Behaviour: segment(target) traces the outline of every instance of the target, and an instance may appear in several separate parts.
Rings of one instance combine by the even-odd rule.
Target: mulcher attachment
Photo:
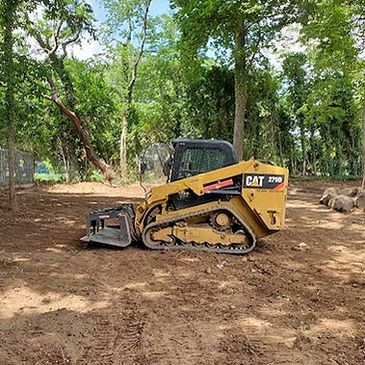
[[[117,207],[98,210],[89,214],[86,221],[87,225],[86,234],[81,240],[85,242],[125,248],[132,243],[131,242],[135,240],[135,235],[133,223],[134,219],[134,210],[132,205],[128,204]]]

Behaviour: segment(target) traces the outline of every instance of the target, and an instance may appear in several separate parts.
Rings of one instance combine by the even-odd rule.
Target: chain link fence
[[[16,151],[15,154],[15,161],[16,183],[18,185],[24,185],[29,184],[33,182],[34,170],[34,161],[33,154],[28,152]],[[8,150],[0,148],[0,186],[4,186],[8,185],[9,178],[8,159]]]

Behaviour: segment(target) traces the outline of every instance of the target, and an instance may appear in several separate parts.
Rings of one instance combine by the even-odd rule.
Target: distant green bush
[[[48,173],[35,173],[34,176],[34,181],[37,182],[57,183],[61,183],[65,182],[65,177],[63,174],[53,173],[55,172],[52,172]]]
[[[93,170],[87,175],[86,180],[86,181],[95,182],[102,182],[103,180],[103,176],[100,172],[96,170]]]

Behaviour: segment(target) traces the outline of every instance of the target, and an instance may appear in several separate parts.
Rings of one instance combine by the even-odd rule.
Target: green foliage
[[[65,182],[65,178],[63,174],[51,173],[47,174],[43,173],[35,173],[34,176],[34,181],[40,183],[52,183],[56,184],[57,183],[61,183]]]
[[[289,167],[293,175],[357,177],[361,172],[361,138],[364,95],[364,63],[361,57],[364,34],[365,4],[361,1],[324,0],[319,2],[295,1],[174,0],[171,4],[176,16],[163,15],[149,18],[145,52],[139,64],[132,102],[129,109],[127,94],[128,87],[141,40],[145,0],[105,0],[108,17],[107,26],[101,35],[109,41],[106,54],[100,59],[81,61],[65,55],[61,43],[71,41],[78,34],[77,43],[87,35],[95,36],[92,9],[85,1],[71,0],[43,0],[45,11],[36,17],[32,13],[38,2],[25,3],[17,15],[13,60],[14,114],[17,148],[34,151],[37,160],[49,159],[57,168],[48,176],[35,176],[40,181],[63,181],[66,170],[72,179],[101,180],[100,174],[91,169],[79,138],[72,125],[45,96],[50,96],[50,89],[45,77],[53,76],[60,97],[67,104],[74,103],[75,110],[84,116],[93,148],[103,160],[114,166],[118,165],[122,115],[128,109],[128,164],[135,169],[142,151],[150,144],[178,137],[215,138],[232,141],[235,112],[236,55],[235,35],[244,28],[245,41],[239,54],[244,56],[244,83],[247,89],[243,145],[243,157],[269,159]],[[302,52],[283,54],[282,71],[273,69],[267,59],[267,47],[272,46],[280,29],[294,20],[301,21],[301,42],[305,47]],[[6,61],[11,55],[4,48],[4,30],[0,28],[2,66],[0,70],[0,146],[6,145],[6,112],[4,80],[7,76]],[[44,40],[43,56],[35,58],[28,37]],[[59,44],[54,44],[54,33],[60,20]],[[56,46],[58,61],[45,55]],[[72,83],[73,100],[69,98],[67,84]],[[1,10],[9,2],[0,1]],[[6,21],[2,12],[0,23]]]
[[[102,182],[103,180],[103,175],[98,171],[93,169],[88,175],[87,174],[86,180],[92,182]]]
[[[310,88],[306,102],[301,110],[305,113],[307,131],[311,132],[311,152],[317,154],[316,158],[320,173],[330,176],[355,175],[360,175],[361,169],[361,106],[358,101],[363,95],[363,85],[358,79],[363,77],[363,67],[358,47],[359,37],[355,36],[357,11],[356,2],[350,3],[334,0],[325,0],[313,6],[309,18],[303,29],[303,38],[309,45],[308,59],[310,63]]]
[[[173,8],[177,10],[176,15],[178,21],[181,26],[182,34],[182,38],[187,50],[195,50],[206,47],[211,40],[214,45],[233,49],[233,35],[236,31],[237,27],[245,27],[246,46],[245,51],[247,56],[257,54],[263,44],[267,44],[273,37],[278,29],[295,18],[296,12],[296,2],[275,0],[265,1],[256,1],[250,0],[242,1],[228,0],[223,2],[219,0],[209,0],[205,1],[195,0],[173,0]]]
[[[219,138],[228,140],[232,140],[234,111],[234,76],[233,71],[223,66],[203,64],[199,69],[195,71],[197,76],[188,81],[187,90],[187,97],[186,108],[189,112],[187,116],[187,120],[184,124],[185,134],[195,137],[206,138]]]
[[[118,142],[120,131],[120,125],[119,121],[121,108],[117,94],[114,89],[107,81],[105,76],[108,71],[108,65],[99,62],[91,61],[86,61],[82,62],[74,59],[66,62],[66,67],[70,74],[75,88],[75,94],[77,102],[76,109],[81,110],[87,120],[93,146],[97,151],[99,156],[112,163],[118,160],[116,148]]]

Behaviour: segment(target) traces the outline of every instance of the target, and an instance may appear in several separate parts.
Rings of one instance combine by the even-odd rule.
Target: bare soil
[[[276,364],[325,365],[365,364],[365,214],[358,211],[345,215],[317,204],[323,188],[334,183],[319,182],[291,183],[285,230],[261,241],[255,251],[245,256],[234,256],[192,252],[154,252],[138,247],[116,250],[87,247],[78,240],[84,233],[84,218],[87,212],[96,208],[135,200],[142,195],[139,187],[114,188],[98,184],[61,185],[50,188],[34,188],[18,192],[20,213],[13,216],[4,209],[6,194],[0,191],[0,364],[126,364],[213,364],[272,365]]]

